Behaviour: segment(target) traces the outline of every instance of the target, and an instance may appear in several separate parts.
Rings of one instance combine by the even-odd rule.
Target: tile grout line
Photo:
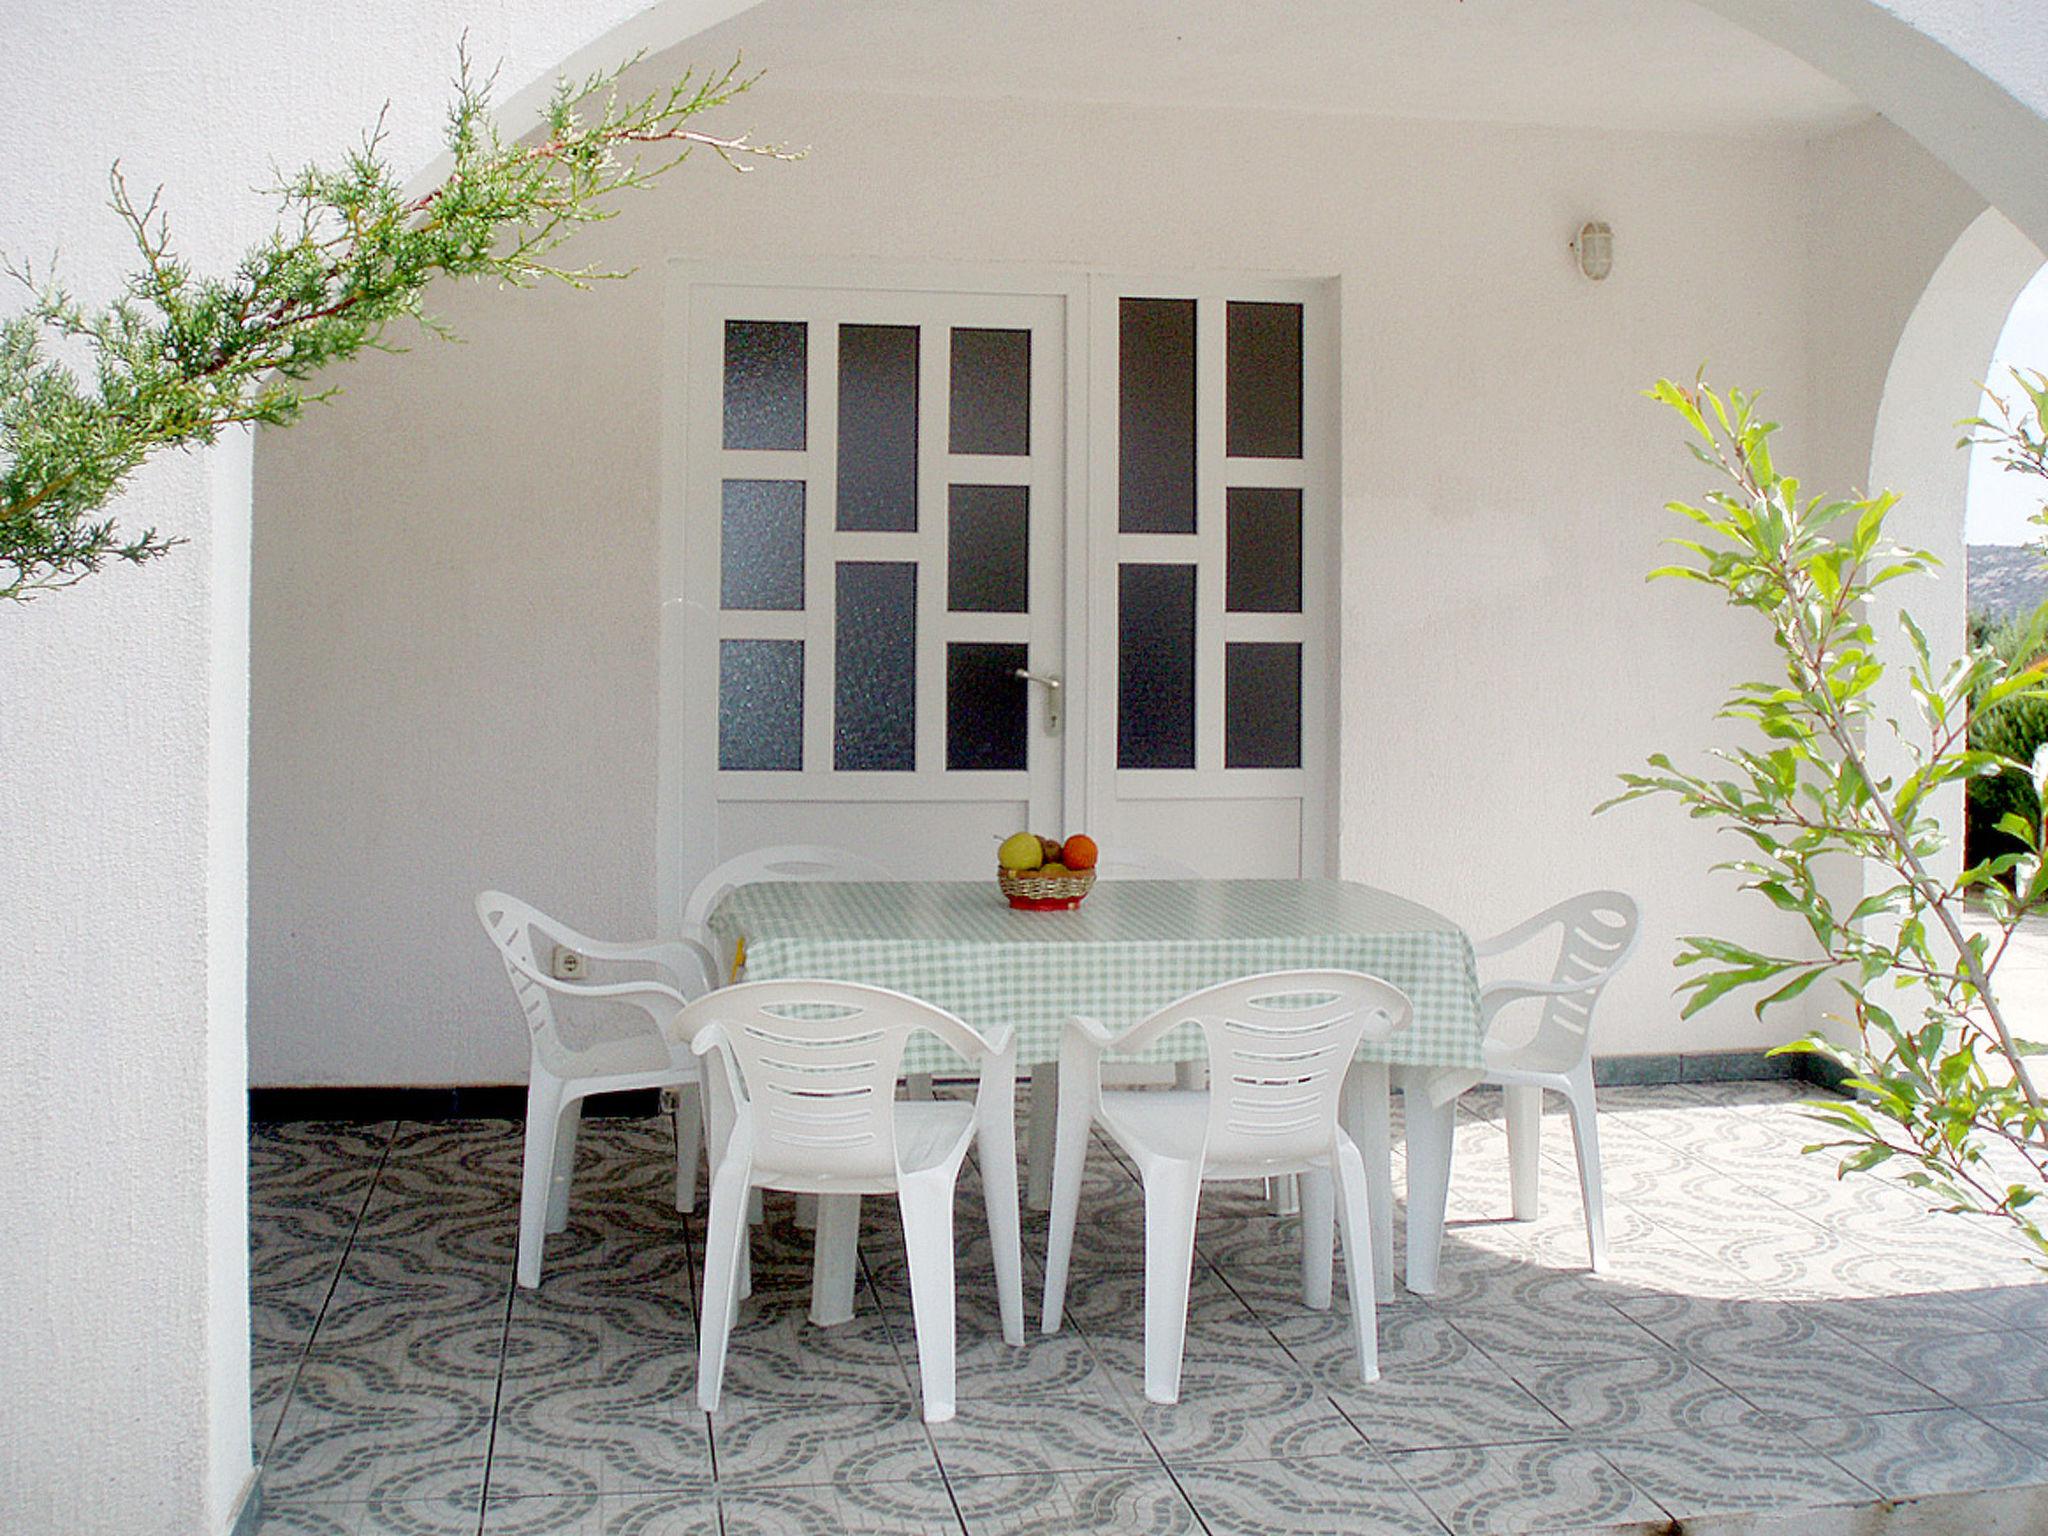
[[[273,1453],[286,1416],[290,1413],[307,1358],[322,1326],[364,1218],[388,1163],[398,1126],[395,1120],[366,1185],[362,1198],[329,1278],[311,1329],[300,1348],[263,1456],[258,1461],[259,1485],[262,1465]]]

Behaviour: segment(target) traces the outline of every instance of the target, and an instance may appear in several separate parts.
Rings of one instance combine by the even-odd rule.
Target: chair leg
[[[542,1257],[553,1179],[553,1167],[562,1107],[562,1084],[536,1062],[531,1071],[525,1131],[517,1260],[517,1282],[530,1289],[540,1284]]]
[[[935,1098],[932,1073],[909,1073],[905,1079],[905,1098],[909,1100],[930,1100]]]
[[[1590,1267],[1596,1274],[1606,1268],[1606,1238],[1601,1167],[1596,1118],[1597,1114],[1594,1084],[1589,1070],[1574,1075],[1567,1097],[1573,1130],[1588,1237]]]
[[[1270,1214],[1276,1217],[1284,1217],[1299,1213],[1302,1207],[1302,1195],[1297,1175],[1281,1175],[1265,1180],[1265,1190]]]
[[[703,1100],[700,1086],[695,1083],[682,1083],[675,1088],[674,1121],[677,1164],[675,1206],[678,1212],[692,1212],[696,1206],[699,1165],[703,1141]]]
[[[932,1176],[907,1176],[898,1191],[911,1286],[913,1315],[919,1359],[925,1423],[949,1422],[955,1415],[955,1310],[953,1223],[953,1174],[941,1168]]]
[[[1192,1163],[1155,1163],[1145,1171],[1145,1348],[1146,1396],[1150,1401],[1169,1405],[1178,1401],[1200,1191],[1200,1165]]]
[[[1021,1234],[1015,1126],[1015,1063],[1012,1058],[1002,1063],[994,1081],[984,1081],[978,1101],[977,1153],[998,1289],[999,1309],[1006,1344],[1019,1348],[1023,1343],[1023,1312]]]
[[[1332,1176],[1328,1170],[1314,1169],[1299,1176],[1300,1199],[1302,1222],[1302,1276],[1304,1305],[1312,1310],[1325,1311],[1332,1305],[1334,1241],[1334,1196]],[[1347,1266],[1353,1261],[1347,1250]]]
[[[1179,1060],[1174,1063],[1174,1080],[1176,1089],[1184,1091],[1199,1091],[1207,1086],[1207,1059],[1195,1058]]]
[[[1057,1332],[1061,1326],[1080,1192],[1084,1174],[1092,1116],[1079,1082],[1059,1102],[1054,1154],[1051,1158],[1051,1198],[1041,1330],[1048,1335]],[[1034,1086],[1033,1129],[1039,1112],[1037,1090]],[[1034,1067],[1034,1083],[1039,1071]]]
[[[701,1411],[715,1414],[719,1405],[727,1348],[739,1295],[740,1273],[748,1237],[744,1211],[748,1191],[745,1168],[737,1163],[714,1169],[706,1234],[704,1288],[700,1318],[698,1400]]]
[[[1503,1090],[1513,1217],[1517,1222],[1537,1219],[1538,1211],[1542,1102],[1542,1088],[1523,1085],[1506,1085]]]
[[[1376,1311],[1371,1277],[1374,1271],[1367,1172],[1356,1145],[1340,1139],[1335,1158],[1336,1203],[1342,1228],[1348,1291],[1353,1314],[1361,1379],[1367,1382],[1378,1380]]]
[[[830,1327],[849,1322],[853,1317],[858,1265],[857,1249],[861,1199],[857,1193],[814,1196],[816,1209],[812,1297],[809,1320],[818,1327]]]
[[[547,1216],[547,1229],[550,1234],[564,1231],[567,1225],[575,1162],[575,1150],[582,1110],[582,1100],[578,1098],[564,1104],[559,1117]]]
[[[1053,1183],[1058,1101],[1058,1077],[1055,1063],[1039,1062],[1032,1065],[1030,1077],[1031,1088],[1028,1131],[1026,1200],[1031,1210],[1042,1211],[1050,1208]]]

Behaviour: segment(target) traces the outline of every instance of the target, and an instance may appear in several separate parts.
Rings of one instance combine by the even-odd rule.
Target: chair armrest
[[[685,996],[695,997],[717,986],[717,967],[709,949],[697,939],[685,937],[618,942],[583,939],[576,946],[581,952],[594,959],[618,962],[651,964],[667,972]]]
[[[558,996],[587,1000],[608,1000],[635,1003],[659,1022],[661,1017],[687,1007],[689,1000],[680,991],[661,982],[648,980],[607,983],[577,983],[549,976],[515,956],[506,954],[506,961],[529,981]],[[660,1012],[648,998],[662,1005]]]
[[[1487,984],[1480,989],[1479,1000],[1482,1025],[1489,1026],[1496,1015],[1507,1006],[1531,999],[1573,995],[1585,992],[1598,983],[1598,977],[1592,981],[1540,982],[1504,981]]]
[[[1499,933],[1473,942],[1473,951],[1476,958],[1490,958],[1511,952],[1547,930],[1555,927],[1562,920],[1554,909],[1540,914]]]

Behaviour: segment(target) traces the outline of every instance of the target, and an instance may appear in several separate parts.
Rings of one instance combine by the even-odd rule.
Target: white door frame
[[[1114,607],[1109,608],[1108,650],[1096,649],[1101,635],[1094,536],[1100,519],[1091,499],[1105,471],[1115,484],[1113,459],[1091,435],[1101,368],[1091,354],[1093,309],[1107,279],[1079,269],[941,263],[908,265],[854,261],[732,262],[679,257],[669,261],[665,297],[658,589],[660,606],[656,877],[657,919],[665,933],[678,929],[691,887],[709,863],[689,850],[715,844],[716,797],[692,781],[702,754],[692,747],[716,727],[715,685],[707,696],[693,673],[690,569],[686,541],[691,423],[690,294],[698,286],[1047,296],[1064,303],[1065,603],[1062,629],[1067,721],[1061,752],[1067,830],[1091,826],[1096,800],[1110,789],[1103,776],[1117,773],[1112,739],[1109,758],[1093,761],[1094,721],[1114,715]],[[1309,848],[1334,850],[1338,772],[1338,587],[1342,524],[1335,441],[1339,428],[1339,281],[1220,273],[1191,277],[1185,272],[1161,281],[1161,292],[1264,297],[1269,290],[1309,302],[1304,350],[1305,404],[1321,395],[1330,405],[1319,431],[1326,444],[1304,468],[1328,509],[1326,538],[1314,551],[1304,542],[1304,603],[1314,603],[1324,663],[1313,683],[1304,674],[1304,767],[1321,758],[1303,806],[1304,873],[1331,873],[1310,864]]]

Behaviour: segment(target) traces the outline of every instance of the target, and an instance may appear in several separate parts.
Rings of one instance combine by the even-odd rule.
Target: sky
[[[2027,521],[2048,497],[2048,480],[2006,471],[1993,461],[1993,452],[1980,446],[1972,448],[1966,507],[1966,539],[1971,544],[2018,544],[2030,541],[2042,532]],[[2048,373],[2048,266],[2030,281],[2016,302],[1995,350],[1992,368],[1986,380],[1992,391],[2012,401],[2017,394],[2010,376],[2014,366]]]

